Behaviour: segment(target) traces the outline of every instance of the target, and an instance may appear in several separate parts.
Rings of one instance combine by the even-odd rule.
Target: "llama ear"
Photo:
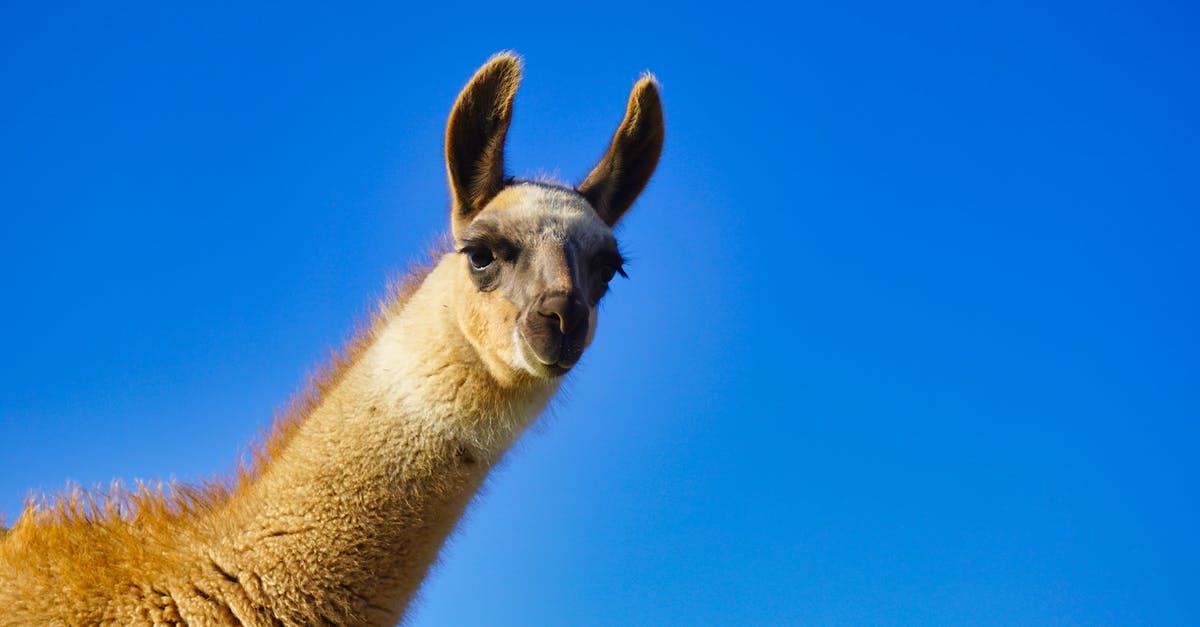
[[[630,95],[625,115],[606,152],[597,165],[577,189],[593,206],[603,220],[612,227],[630,207],[649,181],[655,169],[661,153],[665,131],[657,81],[652,74],[645,74],[635,85]]]
[[[455,235],[502,189],[504,182],[504,145],[512,114],[512,104],[521,78],[521,59],[511,52],[500,52],[478,70],[458,96],[448,120],[446,136],[446,160],[453,205],[451,223]]]

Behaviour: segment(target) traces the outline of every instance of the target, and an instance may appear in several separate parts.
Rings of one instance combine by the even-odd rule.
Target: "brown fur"
[[[590,206],[584,194],[559,186],[512,182],[503,175],[503,146],[521,66],[515,55],[501,53],[479,70],[457,99],[447,129],[447,164],[453,203],[451,226],[457,240],[434,255],[435,261],[392,286],[365,326],[277,419],[272,432],[234,479],[195,486],[176,484],[136,485],[131,491],[116,483],[105,493],[75,489],[53,501],[29,505],[9,531],[0,530],[0,624],[393,624],[400,619],[443,543],[491,468],[540,412],[595,332],[596,304],[621,262],[609,228],[643,187],[661,148],[661,115],[641,115],[654,82],[639,81],[618,134],[612,146],[586,183],[603,207]]]
[[[664,140],[663,114],[656,80],[652,74],[646,74],[636,83],[628,103],[625,115],[602,159],[578,189],[609,225],[614,225],[630,207],[649,181],[660,157]]]
[[[459,95],[447,124],[446,143],[447,169],[451,187],[453,208],[452,225],[455,234],[504,187],[504,143],[511,120],[513,103],[520,80],[520,60],[514,55],[501,53],[491,59]]]

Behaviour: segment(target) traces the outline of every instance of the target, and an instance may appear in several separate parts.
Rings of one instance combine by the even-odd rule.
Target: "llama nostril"
[[[548,312],[539,310],[538,315],[545,318],[550,318],[550,322],[554,328],[558,329],[559,332],[566,333],[562,328],[566,326],[563,320],[563,316],[556,311]]]
[[[551,320],[553,325],[561,330],[564,325],[561,315],[555,311],[550,311],[542,310],[538,312],[540,316]]]
[[[564,335],[576,330],[586,316],[587,310],[576,297],[560,294],[556,294],[543,298],[538,310],[539,315],[548,318],[557,318],[555,324]]]

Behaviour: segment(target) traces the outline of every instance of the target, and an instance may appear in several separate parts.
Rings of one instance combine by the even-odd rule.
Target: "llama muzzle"
[[[576,292],[547,292],[540,297],[527,310],[522,320],[521,335],[536,360],[556,375],[565,373],[579,360],[586,345],[589,328],[590,309]]]

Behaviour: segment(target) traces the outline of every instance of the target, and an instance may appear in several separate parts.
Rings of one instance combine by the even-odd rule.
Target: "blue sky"
[[[5,5],[0,14],[0,282],[6,291],[0,319],[0,511],[11,521],[29,490],[139,478],[199,479],[226,471],[318,360],[343,339],[385,282],[445,230],[447,210],[441,137],[452,98],[477,66],[498,49],[516,49],[527,61],[507,153],[513,173],[580,180],[608,142],[635,77],[651,69],[662,81],[668,139],[658,174],[619,232],[633,262],[604,305],[597,339],[552,415],[530,432],[496,473],[447,548],[413,615],[414,624],[660,625],[1195,624],[1200,621],[1200,324],[1200,96],[1196,10],[1184,3],[841,3],[786,7],[744,1],[727,7],[631,3],[401,7],[397,5]]]

